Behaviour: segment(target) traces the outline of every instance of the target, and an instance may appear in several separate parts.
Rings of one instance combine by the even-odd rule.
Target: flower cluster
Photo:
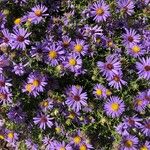
[[[5,149],[2,143],[6,143],[7,148],[19,150],[43,150],[106,150],[150,150],[150,119],[149,117],[150,109],[150,28],[149,24],[150,20],[150,0],[79,0],[74,1],[70,0],[40,0],[36,1],[30,0],[2,0],[0,3],[1,8],[0,13],[0,148]]]

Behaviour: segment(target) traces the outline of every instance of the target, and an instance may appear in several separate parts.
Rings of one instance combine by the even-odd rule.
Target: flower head
[[[118,117],[123,113],[125,109],[125,105],[123,101],[118,97],[114,96],[110,97],[110,98],[104,105],[104,110],[108,116],[113,117],[113,118]]]

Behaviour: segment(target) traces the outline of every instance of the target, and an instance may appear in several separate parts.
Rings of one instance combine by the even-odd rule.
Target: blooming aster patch
[[[0,103],[0,149],[25,150],[150,150],[150,0],[35,0],[1,0],[0,3]]]

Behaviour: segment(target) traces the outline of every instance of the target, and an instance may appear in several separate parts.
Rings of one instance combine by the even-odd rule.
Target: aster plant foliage
[[[31,150],[150,150],[150,23],[150,0],[47,0],[1,0],[0,3],[0,103],[0,149]]]

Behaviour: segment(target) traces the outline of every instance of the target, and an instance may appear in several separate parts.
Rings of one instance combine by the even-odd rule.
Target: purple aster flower
[[[128,132],[129,129],[127,125],[123,122],[124,123],[120,123],[116,128],[117,133],[118,133],[123,136],[125,136],[129,135],[129,130]]]
[[[48,47],[46,47],[45,51],[44,49],[45,55],[45,62],[51,65],[52,66],[57,66],[62,59],[63,61],[63,57],[64,51],[63,51],[61,46],[58,46],[54,44]]]
[[[93,146],[90,144],[86,142],[84,142],[79,145],[79,150],[89,150],[93,149]]]
[[[8,45],[11,45],[11,33],[9,33],[8,29],[4,29],[0,32],[2,32],[2,42]]]
[[[71,43],[73,52],[80,55],[84,55],[83,56],[87,54],[88,46],[89,45],[86,45],[84,40],[75,39],[77,40],[76,41]]]
[[[53,138],[45,137],[44,138],[42,141],[44,146],[45,146],[46,150],[50,150],[54,148],[55,148],[55,142]]]
[[[150,148],[150,142],[149,141],[145,141],[145,144],[141,144],[141,147],[140,145],[139,150],[149,150]]]
[[[26,141],[25,139],[25,145],[26,145],[28,149],[33,150],[38,150],[38,145],[34,143],[33,143],[31,139],[27,139]]]
[[[85,91],[84,93],[82,87],[78,86],[73,86],[75,85],[71,86],[71,89],[70,87],[68,93],[69,91],[69,93],[66,100],[66,104],[75,111],[78,112],[80,109],[81,111],[81,106],[87,106],[87,101],[86,103],[87,98],[87,94]]]
[[[94,87],[94,89],[93,94],[94,94],[96,98],[106,98],[107,97],[106,93],[106,89],[103,85],[99,84],[96,84]]]
[[[15,146],[15,144],[18,139],[18,134],[13,131],[8,130],[7,129],[5,134],[6,136],[5,140],[12,145]]]
[[[140,42],[140,35],[138,34],[137,33],[134,29],[128,29],[130,30],[126,29],[125,28],[126,32],[126,33],[122,35],[124,47],[125,46],[133,44],[136,44]]]
[[[132,15],[134,12],[134,6],[135,8],[133,1],[129,0],[117,0],[117,5],[121,12],[125,14]]]
[[[139,142],[137,137],[130,135],[123,137],[122,142],[121,140],[120,150],[137,150],[138,142]]]
[[[106,57],[106,62],[105,63],[100,61],[97,62],[97,66],[99,67],[100,71],[100,73],[101,71],[104,77],[105,75],[108,79],[108,77],[113,77],[113,75],[118,74],[121,69],[121,67],[120,58],[116,57],[116,55],[110,55]]]
[[[8,91],[4,91],[2,92],[1,90],[0,95],[0,103],[2,103],[4,105],[8,104],[7,105],[10,103],[12,103],[12,94]]]
[[[108,85],[118,90],[121,89],[122,89],[122,85],[126,85],[128,83],[122,79],[122,73],[119,72],[118,74],[115,74],[107,79],[109,82],[108,84],[110,84]]]
[[[102,36],[103,35],[102,32],[103,31],[101,27],[102,26],[99,26],[97,25],[93,27],[89,26],[85,26],[85,34],[84,32],[85,36],[90,37],[96,42],[96,38],[99,36]]]
[[[70,138],[69,136],[70,140],[70,144],[75,146],[79,146],[79,144],[80,144],[84,141],[83,136],[83,135],[79,129],[77,132],[76,132],[72,135],[71,136]]]
[[[25,50],[26,49],[26,45],[29,45],[30,41],[27,39],[31,33],[28,33],[26,29],[22,28],[15,28],[14,30],[14,34],[12,34],[12,44],[11,45],[12,49],[16,49],[14,48],[18,49],[21,48],[19,49]]]
[[[29,12],[29,16],[28,14],[29,18],[31,18],[32,22],[36,24],[37,24],[43,20],[43,17],[47,16],[49,14],[45,14],[46,10],[47,12],[47,7],[46,7],[43,5],[36,5],[36,6],[32,8],[32,12]]]
[[[73,148],[68,144],[66,144],[63,140],[62,144],[61,142],[56,142],[55,145],[55,150],[73,150]]]
[[[99,0],[101,1],[95,2],[93,3],[90,9],[91,9],[90,14],[91,12],[91,16],[95,18],[93,19],[97,22],[106,21],[106,19],[110,16],[109,7],[103,0]]]
[[[38,91],[39,92],[43,92],[44,90],[44,88],[47,84],[47,80],[46,82],[47,79],[45,75],[43,75],[40,73],[36,71],[31,73],[30,73],[28,77],[28,83],[31,84],[32,84],[34,90]]]
[[[29,64],[27,63],[23,65],[22,63],[17,64],[13,63],[13,70],[12,70],[16,75],[20,76],[24,75],[25,71],[25,67]]]
[[[147,80],[149,80],[150,78],[150,58],[148,57],[145,58],[143,57],[139,59],[140,61],[141,62],[136,62],[136,67],[138,71],[139,78],[143,78]]]
[[[141,128],[142,133],[145,135],[150,137],[150,119],[148,119],[144,121],[140,128]]]
[[[71,42],[71,38],[68,36],[62,36],[62,41],[60,41],[60,45],[65,49],[69,47]]]
[[[51,110],[53,107],[53,100],[49,98],[46,99],[41,102],[40,101],[40,106],[43,111]]]
[[[145,93],[141,92],[143,93],[141,93],[135,97],[133,101],[134,109],[135,111],[142,112],[144,109],[145,111],[146,105],[147,107],[148,103],[145,99]]]
[[[71,72],[77,73],[79,69],[80,70],[82,67],[82,59],[79,57],[81,56],[79,56],[74,53],[75,54],[71,54],[68,56],[67,57],[65,61],[66,62],[63,62],[65,68],[69,69]]]
[[[38,94],[39,95],[38,91],[33,89],[35,88],[34,87],[32,83],[24,83],[23,85],[22,92],[26,92],[30,95],[33,95],[35,98]]]
[[[9,92],[9,87],[13,85],[9,83],[10,81],[11,80],[6,80],[4,76],[2,75],[4,74],[0,74],[0,91],[5,92],[5,91]]]
[[[49,117],[49,115],[41,114],[39,115],[38,116],[33,118],[35,124],[37,125],[38,124],[40,128],[45,130],[47,125],[50,129],[52,127],[53,123],[52,122],[52,118]]]
[[[112,117],[113,118],[118,117],[123,113],[125,109],[125,105],[123,101],[118,97],[117,96],[114,96],[110,97],[110,98],[104,105],[104,110],[108,116]]]
[[[10,120],[16,122],[14,123],[18,123],[19,124],[24,122],[25,120],[26,115],[22,110],[21,106],[19,104],[18,106],[12,107],[9,111],[7,115]]]
[[[126,117],[123,119],[124,123],[124,125],[125,123],[127,127],[129,127],[134,128],[132,127],[138,128],[142,125],[141,124],[142,119],[138,118],[136,115],[132,117]]]
[[[140,44],[132,44],[128,47],[127,48],[127,53],[132,56],[136,58],[145,54],[146,52],[146,51],[142,45]]]

